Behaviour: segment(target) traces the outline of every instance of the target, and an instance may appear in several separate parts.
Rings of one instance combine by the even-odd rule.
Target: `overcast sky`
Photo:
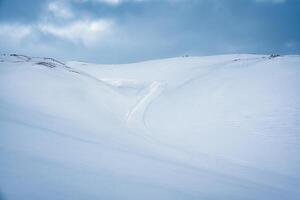
[[[180,56],[186,54],[199,56],[204,55],[235,53],[251,53],[268,54],[272,53],[287,54],[300,54],[300,0],[43,0],[0,0],[0,53],[17,53],[35,56],[47,56],[65,60],[79,60],[102,63],[123,63],[162,58]]]

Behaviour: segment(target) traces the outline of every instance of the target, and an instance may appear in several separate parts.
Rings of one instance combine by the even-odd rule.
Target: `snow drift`
[[[130,64],[114,65],[103,65],[78,62],[63,63],[52,58],[35,58],[14,54],[0,56],[0,199],[6,200],[15,199],[158,199],[168,200],[183,199],[265,199],[300,199],[300,56],[230,55],[199,57],[181,57]]]

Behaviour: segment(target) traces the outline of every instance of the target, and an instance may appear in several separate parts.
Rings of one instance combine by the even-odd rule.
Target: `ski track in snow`
[[[144,118],[145,112],[150,105],[152,101],[153,101],[160,95],[164,88],[164,84],[158,81],[154,81],[146,88],[147,92],[144,96],[141,97],[136,104],[126,115],[126,123],[129,128],[137,128],[141,129],[145,128],[145,123]]]

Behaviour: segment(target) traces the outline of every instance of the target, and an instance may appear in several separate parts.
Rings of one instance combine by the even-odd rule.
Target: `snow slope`
[[[300,198],[300,56],[289,56],[271,57],[264,55],[246,55],[242,54],[199,57],[182,57],[129,64],[115,65],[102,65],[71,61],[66,64],[50,58],[35,58],[18,55],[1,55],[0,61],[0,200],[21,199],[152,199],[173,200],[226,199],[235,200],[246,199],[295,200]]]

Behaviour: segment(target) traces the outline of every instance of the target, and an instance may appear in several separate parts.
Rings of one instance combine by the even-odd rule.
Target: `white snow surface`
[[[48,58],[35,58],[18,55],[1,55],[0,60],[0,200],[6,200],[70,200],[96,199],[191,200],[214,199],[247,200],[255,199],[272,200],[296,200],[300,198],[300,56],[290,56],[270,57],[266,55],[241,54],[199,57],[182,57],[128,64],[112,65],[93,64],[73,61],[64,63]]]

